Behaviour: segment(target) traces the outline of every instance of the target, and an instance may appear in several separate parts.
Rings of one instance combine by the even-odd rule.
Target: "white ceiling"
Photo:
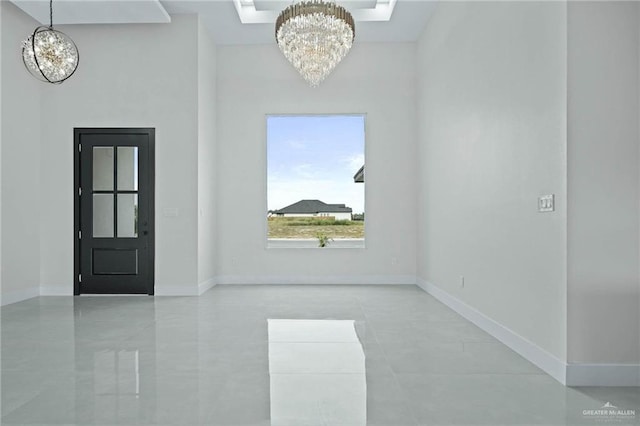
[[[53,0],[53,16],[54,24],[100,24],[107,23],[111,24],[122,23],[170,23],[170,17],[159,1],[155,0],[59,0]],[[12,0],[13,3],[42,24],[49,25],[49,0]]]
[[[54,0],[54,24],[163,23],[170,22],[170,15],[179,14],[198,14],[216,42],[220,44],[258,44],[274,42],[274,16],[293,1],[271,0],[234,0],[210,0]],[[400,42],[417,40],[438,3],[434,0],[353,0],[337,1],[353,13],[356,22],[356,42]],[[49,17],[48,0],[11,0],[17,6],[43,24],[48,24]],[[258,11],[258,20],[268,23],[241,23],[238,7],[247,6],[254,11]],[[384,18],[384,8],[392,13],[389,21],[378,21],[370,19]]]

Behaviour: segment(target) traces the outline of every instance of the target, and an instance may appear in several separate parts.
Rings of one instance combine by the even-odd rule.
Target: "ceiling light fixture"
[[[77,68],[79,60],[79,54],[76,46],[72,39],[62,32],[53,29],[53,13],[52,0],[50,0],[50,26],[38,26],[29,38],[23,42],[22,51],[22,57],[26,68],[34,77],[44,82],[55,84],[59,84],[63,82],[73,75]]]
[[[282,11],[277,19],[275,32],[278,45],[284,55],[312,87],[318,86],[347,54],[352,46],[355,35],[355,27],[353,17],[347,10],[333,2],[325,2],[321,0],[310,0],[293,4]]]

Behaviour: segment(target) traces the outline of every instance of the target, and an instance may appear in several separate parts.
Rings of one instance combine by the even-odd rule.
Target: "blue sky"
[[[364,163],[365,132],[363,115],[331,115],[327,116],[267,116],[268,196],[268,210],[280,209],[303,199],[317,199],[330,204],[345,204],[353,209],[354,214],[364,212],[364,184],[355,184],[352,177]]]

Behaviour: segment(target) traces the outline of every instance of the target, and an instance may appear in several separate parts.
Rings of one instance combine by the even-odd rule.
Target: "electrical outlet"
[[[550,194],[548,195],[544,195],[539,197],[538,200],[538,211],[541,212],[553,212],[555,209],[555,205],[554,194]]]
[[[391,260],[391,265],[396,266],[397,266],[398,262],[398,261],[396,257],[392,257]]]

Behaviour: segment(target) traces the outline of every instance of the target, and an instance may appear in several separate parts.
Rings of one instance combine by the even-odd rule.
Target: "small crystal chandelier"
[[[72,39],[62,32],[53,29],[53,13],[52,0],[50,0],[50,25],[37,27],[29,38],[23,42],[22,51],[22,57],[26,68],[32,75],[41,81],[56,84],[60,84],[73,75],[78,66],[79,58],[78,50]]]
[[[318,86],[347,54],[352,46],[355,35],[355,27],[353,17],[347,10],[333,2],[325,2],[321,0],[310,0],[297,3],[290,6],[281,12],[276,22],[276,39],[280,49],[286,57],[312,87]]]

